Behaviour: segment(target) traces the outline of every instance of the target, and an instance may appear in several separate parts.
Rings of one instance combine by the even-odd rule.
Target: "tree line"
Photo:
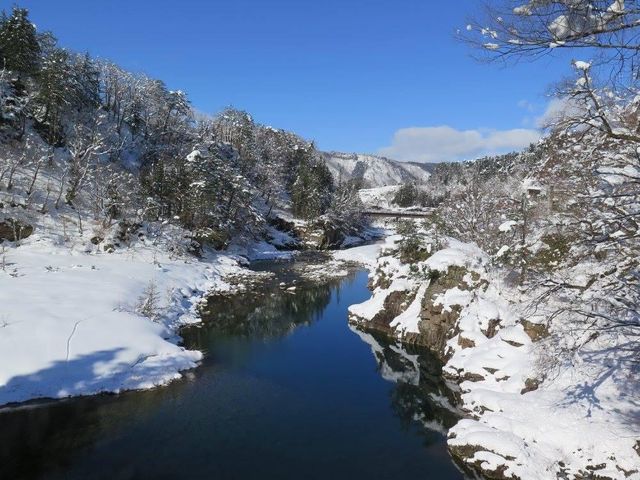
[[[311,221],[326,217],[355,228],[363,221],[354,214],[357,208],[344,208],[358,203],[354,188],[347,184],[336,185],[314,144],[290,132],[259,124],[246,112],[229,107],[213,117],[196,113],[184,91],[170,89],[160,80],[127,71],[113,62],[97,59],[62,48],[51,32],[39,32],[30,20],[26,9],[14,7],[11,13],[2,13],[0,20],[0,139],[6,153],[0,160],[0,190],[25,194],[28,204],[39,202],[42,213],[66,207],[76,210],[87,209],[107,225],[122,218],[175,223],[191,231],[197,239],[223,247],[236,235],[258,237],[275,208],[287,208],[300,218]],[[46,186],[41,186],[46,172]]]

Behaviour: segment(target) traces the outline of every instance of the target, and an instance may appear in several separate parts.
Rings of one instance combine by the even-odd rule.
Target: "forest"
[[[162,81],[124,70],[114,63],[60,48],[52,32],[38,32],[24,9],[15,6],[10,13],[4,13],[0,21],[0,53],[4,61],[0,77],[0,133],[4,153],[0,161],[0,187],[6,208],[20,208],[51,215],[64,210],[78,217],[80,230],[84,215],[101,222],[108,231],[114,223],[131,226],[147,222],[175,224],[191,233],[194,251],[206,245],[224,249],[233,240],[263,238],[272,213],[283,208],[313,225],[314,221],[351,234],[364,228],[355,187],[349,182],[336,185],[314,144],[290,132],[255,123],[250,114],[229,107],[213,117],[195,112],[185,92],[169,90]]]

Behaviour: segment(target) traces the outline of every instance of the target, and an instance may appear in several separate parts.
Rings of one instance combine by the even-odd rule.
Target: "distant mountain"
[[[362,154],[351,154],[336,152],[323,152],[322,155],[336,182],[345,181],[357,178],[361,178],[364,182],[364,186],[370,188],[389,186],[413,182],[419,184],[423,184],[427,182],[434,167],[434,164],[425,164],[395,161],[384,157]]]

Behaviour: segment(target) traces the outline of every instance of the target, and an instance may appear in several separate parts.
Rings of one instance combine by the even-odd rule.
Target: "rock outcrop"
[[[455,287],[463,289],[470,289],[463,277],[467,272],[464,267],[450,266],[447,271],[431,281],[424,297],[420,316],[421,320],[418,325],[420,333],[418,343],[427,347],[442,361],[447,361],[446,346],[447,342],[455,335],[461,309],[461,305],[453,305],[447,308],[442,304],[435,301],[439,295],[443,294],[448,290]]]
[[[8,218],[0,222],[0,242],[5,241],[15,242],[27,238],[32,235],[34,230],[33,226],[27,224],[18,220]]]

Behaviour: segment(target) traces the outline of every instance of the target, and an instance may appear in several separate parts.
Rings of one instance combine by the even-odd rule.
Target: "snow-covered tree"
[[[300,161],[298,165],[296,178],[291,188],[291,196],[292,206],[294,213],[302,218],[309,219],[314,219],[326,212],[330,204],[333,190],[333,180],[330,172],[325,163],[314,157],[314,149],[301,147],[296,151],[299,155]]]
[[[463,37],[482,52],[486,59],[503,59],[529,57],[540,57],[551,52],[566,50],[596,57],[598,64],[627,80],[636,77],[639,46],[640,6],[636,0],[493,0],[484,2],[484,15],[467,24]]]
[[[332,196],[332,200],[326,215],[333,225],[337,227],[344,235],[354,235],[366,225],[366,219],[363,215],[364,208],[358,192],[358,182],[347,182],[338,186]]]
[[[40,46],[38,40],[35,26],[31,23],[28,17],[28,10],[15,6],[10,16],[3,12],[0,18],[0,54],[2,62],[1,67],[27,76],[34,75],[38,70],[40,58]]]
[[[64,135],[62,129],[62,119],[64,111],[71,103],[72,82],[69,75],[70,65],[70,57],[67,51],[56,46],[54,37],[50,37],[50,41],[44,50],[44,54],[41,61],[41,66],[38,76],[38,92],[35,98],[35,102],[38,110],[36,117],[46,133],[47,139],[52,144],[61,143]]]
[[[533,58],[551,52],[565,51],[582,58],[572,62],[576,75],[557,90],[564,107],[547,125],[550,135],[544,142],[543,155],[533,172],[549,189],[548,225],[540,225],[534,231],[546,245],[528,258],[529,268],[546,259],[547,268],[535,278],[532,288],[541,288],[534,310],[546,312],[547,319],[557,319],[565,328],[564,350],[573,353],[600,334],[614,330],[624,334],[618,339],[635,342],[632,351],[637,351],[640,332],[640,267],[636,259],[640,257],[639,227],[640,223],[640,94],[637,57],[640,50],[640,5],[635,0],[565,0],[514,2],[505,0],[487,1],[486,17],[470,23],[465,37],[490,59]],[[574,344],[566,340],[574,335]]]

